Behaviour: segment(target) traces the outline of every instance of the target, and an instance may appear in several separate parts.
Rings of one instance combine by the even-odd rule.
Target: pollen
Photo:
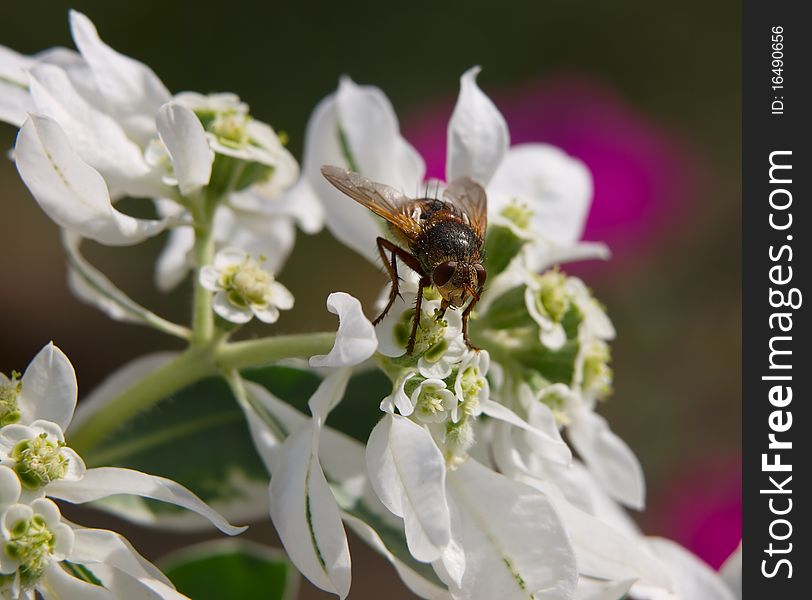
[[[23,486],[32,490],[38,489],[53,481],[60,479],[66,474],[69,463],[69,459],[60,453],[65,443],[49,441],[45,432],[36,437],[19,442],[12,450],[11,456],[16,462],[14,469],[17,473]]]
[[[3,550],[7,556],[20,562],[19,572],[21,586],[26,587],[40,578],[44,572],[54,551],[56,544],[56,539],[42,516],[36,514],[30,518],[18,521],[11,526],[9,538],[4,545]]]

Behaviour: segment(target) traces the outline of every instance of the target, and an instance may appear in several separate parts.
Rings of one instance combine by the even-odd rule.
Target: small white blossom
[[[288,310],[293,307],[294,298],[287,288],[275,280],[272,274],[263,268],[261,262],[256,260],[243,251],[227,247],[216,254],[213,265],[204,266],[200,273],[200,283],[207,289],[214,292],[214,311],[224,319],[239,324],[248,322],[254,316],[266,323],[274,323],[279,319],[279,310]]]
[[[459,401],[453,390],[447,388],[445,382],[441,379],[425,379],[419,383],[411,393],[410,400],[413,407],[413,418],[422,423],[441,423],[450,418],[455,423],[458,419],[458,413]]]
[[[193,239],[187,201],[176,203],[182,196],[192,200],[202,187],[208,186],[213,197],[222,197],[214,216],[214,238],[219,245],[234,244],[268,256],[274,270],[279,269],[293,246],[295,222],[308,232],[318,231],[323,223],[319,204],[292,201],[282,196],[298,177],[298,165],[272,128],[250,116],[247,105],[232,94],[204,95],[188,92],[173,97],[150,67],[115,51],[101,40],[92,22],[82,13],[70,11],[70,29],[79,53],[58,48],[30,58],[0,46],[0,78],[5,102],[0,102],[0,119],[21,127],[14,154],[19,172],[43,210],[62,228],[107,245],[134,245],[171,227],[169,241],[157,265],[156,282],[163,291],[175,287],[190,270]],[[158,219],[136,219],[117,210],[113,203],[123,195],[155,199],[159,206]]]
[[[24,499],[45,496],[75,503],[85,503],[118,494],[131,494],[171,503],[201,515],[225,533],[232,535],[242,532],[245,528],[232,526],[219,514],[188,489],[171,480],[130,469],[111,467],[86,468],[81,456],[65,445],[64,430],[70,425],[77,399],[75,371],[66,356],[53,344],[49,344],[39,352],[29,365],[21,381],[22,389],[17,400],[21,417],[18,423],[0,427],[0,468],[10,468],[18,476]]]
[[[417,328],[412,356],[417,358],[417,369],[423,377],[444,379],[451,374],[453,366],[461,361],[467,350],[462,335],[462,322],[460,310],[449,308],[442,318],[438,318],[440,303],[439,298],[423,300],[421,310],[421,317]],[[402,298],[398,298],[387,315],[376,327],[379,341],[379,352],[385,356],[396,358],[405,356],[414,321],[414,304],[416,297],[416,292],[403,291]]]
[[[79,455],[65,444],[63,432],[57,424],[48,421],[36,420],[29,426],[14,424],[0,428],[0,463],[13,469],[17,474],[24,489],[33,494],[42,494],[45,487],[51,482],[60,480],[68,482],[81,480],[86,471],[85,464]]]

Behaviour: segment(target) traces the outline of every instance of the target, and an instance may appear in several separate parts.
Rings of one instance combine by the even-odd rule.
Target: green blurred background
[[[607,88],[633,113],[679,146],[693,164],[695,185],[678,219],[618,259],[579,272],[607,307],[619,333],[613,346],[616,393],[601,411],[640,457],[649,484],[649,509],[638,519],[648,532],[679,535],[672,515],[688,505],[723,503],[734,515],[740,464],[740,125],[739,3],[550,2],[384,3],[217,3],[144,0],[140,2],[32,1],[0,4],[0,43],[27,54],[55,45],[72,46],[67,24],[69,6],[88,13],[109,45],[152,66],[170,90],[234,91],[250,104],[254,115],[289,134],[292,153],[300,159],[304,130],[311,109],[334,88],[341,73],[384,89],[403,122],[418,122],[427,106],[451,106],[461,73],[475,63],[484,66],[479,85],[499,102],[499,92],[574,75]],[[81,390],[88,392],[106,374],[146,351],[175,347],[173,341],[151,331],[107,320],[102,314],[77,302],[66,289],[64,261],[54,226],[31,199],[9,160],[0,161],[0,272],[2,276],[0,371],[22,370],[37,350],[51,338],[69,355],[77,370]],[[296,308],[273,327],[279,332],[331,329],[336,322],[324,309],[325,296],[332,290],[347,290],[369,306],[386,280],[382,274],[324,233],[299,237],[294,254],[279,277],[296,295]],[[166,296],[152,286],[152,267],[163,242],[160,238],[134,248],[89,253],[134,298],[175,320],[186,320],[190,295],[189,284]],[[409,597],[392,570],[358,543],[353,543],[353,597]],[[172,539],[94,515],[82,521],[117,527],[152,558],[197,536]],[[251,538],[276,544],[270,525],[252,527]],[[0,148],[12,147],[15,129],[0,123]],[[301,598],[327,597],[303,581]],[[719,489],[720,479],[730,483],[731,489]]]

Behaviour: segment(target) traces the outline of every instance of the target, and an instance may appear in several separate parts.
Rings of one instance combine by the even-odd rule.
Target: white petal
[[[346,535],[342,526],[338,506],[324,476],[318,457],[314,452],[314,423],[289,436],[282,446],[278,466],[273,475],[270,486],[270,514],[284,547],[297,569],[315,585],[324,590],[336,594],[343,599],[348,595],[350,586],[350,558]]]
[[[645,482],[640,464],[633,452],[618,436],[611,431],[605,419],[583,407],[579,407],[572,415],[572,421],[568,427],[569,437],[573,445],[597,480],[611,496],[625,505],[641,511],[645,504]]]
[[[671,577],[672,589],[678,598],[696,600],[734,600],[734,594],[725,584],[721,577],[705,563],[675,542],[662,538],[647,538],[648,546],[667,568]],[[637,585],[632,590],[633,596],[637,597]],[[642,594],[641,598],[647,598],[646,594]]]
[[[322,229],[324,221],[324,211],[320,202],[313,193],[309,185],[303,185],[303,180],[299,180],[297,184],[289,190],[284,190],[281,195],[268,198],[265,185],[256,186],[244,191],[232,194],[231,199],[236,205],[248,202],[254,204],[261,203],[263,212],[268,215],[279,217],[285,216],[292,217],[303,231],[310,234],[316,233]]]
[[[553,484],[536,482],[534,486],[546,493],[564,524],[574,549],[579,570],[582,575],[602,579],[617,580],[638,580],[654,586],[663,587],[669,585],[669,577],[661,564],[647,550],[641,537],[634,533],[624,533],[614,527],[607,521],[588,514],[569,503]]]
[[[556,265],[585,260],[607,260],[612,256],[609,249],[604,243],[590,242],[582,242],[561,244],[538,236],[535,244],[526,247],[527,251],[525,255],[525,267],[529,272],[539,273]]]
[[[169,103],[161,107],[156,120],[159,134],[171,158],[174,174],[177,179],[181,194],[188,195],[209,183],[214,155],[210,147],[203,127],[197,116],[190,109],[175,103]]]
[[[77,92],[64,69],[43,63],[31,70],[30,92],[38,113],[51,118],[59,123],[71,144],[82,159],[102,174],[110,187],[117,193],[122,191],[134,196],[164,195],[170,190],[161,183],[159,173],[152,170],[145,159],[141,148],[129,139],[115,120],[95,107]]]
[[[294,307],[294,298],[292,294],[285,286],[275,280],[270,286],[271,290],[271,300],[272,304],[282,310],[288,310]]]
[[[742,600],[742,544],[741,541],[736,550],[728,557],[720,568],[720,575],[733,593],[737,600]]]
[[[410,552],[418,561],[429,562],[438,559],[442,551],[451,542],[450,519],[445,487],[446,472],[444,456],[427,430],[408,419],[398,415],[385,415],[373,430],[368,441],[366,456],[370,482],[381,502],[394,514],[404,519],[406,536]]]
[[[153,565],[141,556],[124,537],[113,531],[98,529],[77,528],[74,532],[75,540],[73,551],[69,559],[75,562],[91,565],[100,563],[119,570],[135,578],[153,579],[169,584],[169,580]]]
[[[452,370],[451,364],[443,357],[433,363],[429,361],[422,355],[418,361],[418,370],[422,376],[428,378],[443,379],[447,377],[451,374]]]
[[[578,587],[575,598],[577,600],[617,600],[625,597],[635,580],[609,581],[592,579],[581,577],[578,583]]]
[[[432,600],[450,600],[451,596],[448,591],[431,582],[424,578],[390,552],[379,535],[370,525],[351,515],[343,513],[342,517],[345,523],[365,542],[374,550],[380,554],[392,564],[403,582],[409,589],[413,593],[421,598]]]
[[[95,26],[84,14],[70,10],[70,22],[72,34],[75,44],[92,70],[98,89],[118,118],[124,123],[127,130],[139,143],[144,144],[154,131],[154,119],[160,107],[171,99],[169,92],[151,69],[142,63],[115,51],[99,39]]]
[[[35,111],[35,106],[27,89],[6,81],[0,78],[0,121],[8,123],[16,127],[22,126],[29,113]]]
[[[223,288],[219,285],[220,273],[216,268],[210,265],[207,265],[200,268],[199,279],[200,284],[206,289],[212,291],[219,291]]]
[[[62,236],[63,246],[67,256],[68,268],[68,283],[71,290],[78,299],[99,309],[113,319],[121,321],[142,324],[153,324],[164,321],[133,300],[113,283],[106,275],[96,268],[85,259],[80,250],[80,246],[83,241],[82,237],[71,231],[62,229]]]
[[[48,527],[55,537],[55,544],[52,557],[53,560],[61,561],[68,557],[74,547],[75,539],[74,531],[66,524],[60,522],[55,524],[49,523]]]
[[[486,400],[480,404],[483,413],[491,417],[505,422],[522,429],[530,434],[530,439],[534,442],[538,452],[549,460],[563,464],[569,464],[572,460],[572,455],[568,446],[561,438],[556,427],[541,429],[533,426],[522,419],[515,413],[503,405],[491,400]]]
[[[262,267],[272,273],[278,273],[284,265],[295,243],[296,233],[292,220],[286,217],[267,215],[239,209],[232,201],[226,206],[220,206],[215,214],[214,233],[217,242],[237,246],[253,256],[265,256],[266,260]]]
[[[22,379],[22,400],[19,405],[21,412],[21,422],[28,425],[39,418],[56,423],[65,431],[71,421],[77,400],[78,388],[74,369],[66,355],[51,342],[42,349],[28,365]]]
[[[15,472],[6,466],[0,464],[0,510],[7,506],[18,502],[21,494],[21,484]]]
[[[323,178],[320,169],[325,164],[345,166],[349,168],[350,164],[343,155],[337,132],[338,126],[338,113],[335,94],[319,102],[308,123],[305,135],[303,166],[303,176],[295,187],[287,195],[289,202],[308,204],[320,203],[325,214],[324,222],[337,239],[372,262],[379,260],[374,240],[384,232],[381,224],[370,211],[342,194]]]
[[[73,149],[57,123],[50,118],[32,115],[20,130],[14,151],[17,167],[21,176],[43,210],[59,225],[77,232],[83,236],[107,245],[129,245],[137,243],[162,231],[166,226],[166,221],[137,219],[113,209],[105,182],[100,174],[81,159]]]
[[[452,532],[465,551],[466,567],[460,589],[451,591],[454,598],[470,600],[491,600],[495,598],[506,600],[525,600],[533,595],[550,600],[563,600],[573,598],[577,577],[575,558],[567,534],[550,502],[541,492],[489,470],[472,459],[468,460],[448,476],[449,492],[452,509]]]
[[[68,459],[68,464],[66,473],[61,479],[66,482],[71,481],[78,481],[82,479],[86,472],[86,466],[82,458],[72,449],[68,447],[63,447],[60,452],[60,455]]]
[[[323,165],[335,165],[360,171],[365,177],[391,186],[411,196],[417,193],[425,168],[421,158],[400,134],[396,116],[386,96],[377,88],[357,85],[346,77],[341,80],[337,93],[323,100],[316,108],[308,123],[305,139],[305,153],[303,163],[303,176],[299,183],[290,193],[290,201],[311,204],[315,199],[322,204],[330,231],[342,242],[376,264],[379,259],[374,240],[385,232],[384,223],[365,208],[339,192],[322,177],[320,170]]]
[[[359,301],[348,294],[341,292],[336,292],[329,295],[327,301],[327,307],[330,312],[339,316],[339,325],[334,346],[327,355],[319,355],[311,357],[310,365],[314,367],[336,367],[357,365],[372,356],[377,348],[377,340],[375,329],[370,322],[364,315]]]
[[[488,188],[489,198],[517,199],[525,203],[533,212],[533,230],[548,240],[562,244],[572,244],[580,239],[591,202],[593,190],[591,174],[586,166],[579,160],[571,157],[558,148],[543,144],[522,144],[510,149],[495,174]]]
[[[221,270],[233,266],[242,264],[248,257],[248,253],[241,249],[233,247],[227,247],[217,252],[213,264],[216,269]]]
[[[77,482],[57,481],[50,483],[47,491],[49,496],[75,503],[89,502],[117,494],[131,494],[166,502],[185,508],[202,516],[223,532],[230,535],[235,535],[244,531],[246,527],[236,527],[231,525],[220,515],[188,489],[171,480],[133,470],[114,467],[102,467],[87,470],[83,479]]]
[[[37,584],[38,591],[42,593],[45,600],[115,600],[112,592],[104,587],[86,582],[76,578],[69,574],[58,564],[52,564],[47,569]]]
[[[474,67],[462,74],[458,100],[448,126],[448,144],[446,168],[446,180],[451,181],[459,177],[468,176],[486,187],[505,156],[509,143],[509,133],[504,118],[490,99],[481,91],[476,82],[476,77],[480,71],[480,67]]]
[[[192,267],[192,259],[191,254],[194,244],[194,230],[190,227],[179,227],[171,230],[168,235],[166,244],[160,255],[156,264],[155,281],[158,289],[164,292],[170,291],[180,284]]]
[[[280,313],[276,307],[272,305],[269,305],[263,308],[258,308],[252,305],[251,309],[254,315],[261,321],[268,324],[275,323],[279,319]]]
[[[31,506],[24,504],[13,504],[2,512],[2,522],[1,524],[5,538],[8,539],[8,532],[18,521],[31,519],[34,515],[34,511]]]
[[[320,428],[326,420],[329,413],[342,398],[343,398],[349,378],[352,373],[352,369],[348,368],[344,368],[335,371],[323,380],[308,402],[308,406],[310,410],[314,420]]]
[[[348,149],[361,174],[370,179],[383,183],[408,194],[414,193],[422,180],[425,167],[421,157],[400,134],[398,121],[390,101],[380,89],[370,86],[359,86],[348,77],[342,77],[336,97],[339,125],[346,136]]]
[[[24,88],[28,83],[27,71],[36,64],[36,60],[32,57],[24,55],[4,46],[0,45],[0,78],[16,84]]]
[[[253,313],[250,308],[237,307],[230,302],[226,293],[222,291],[215,293],[213,304],[213,309],[220,317],[233,323],[242,324],[249,322],[253,318]]]
[[[400,296],[396,297],[395,301],[386,317],[375,326],[375,330],[378,341],[378,352],[384,356],[396,358],[404,355],[406,350],[405,345],[401,345],[394,335],[395,327],[400,320],[404,311],[409,309],[414,306],[414,300],[417,294],[412,294],[405,292]]]

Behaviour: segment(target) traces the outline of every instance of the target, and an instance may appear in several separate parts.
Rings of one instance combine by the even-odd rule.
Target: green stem
[[[269,364],[285,358],[308,358],[316,354],[325,354],[330,351],[335,341],[335,332],[283,335],[252,340],[228,343],[220,347],[216,355],[217,365],[222,369],[226,370],[243,368],[249,366],[260,366]]]
[[[77,429],[69,431],[69,445],[80,454],[86,453],[100,442],[122,423],[139,413],[149,408],[165,397],[209,375],[213,375],[216,371],[209,348],[191,347],[171,361],[146,376],[137,383],[98,409]]]
[[[305,358],[330,351],[335,339],[335,333],[312,333],[279,336],[247,341],[220,344],[213,338],[204,346],[192,346],[173,360],[149,374],[134,385],[103,405],[76,429],[69,432],[69,445],[81,455],[88,452],[125,421],[155,405],[163,399],[203,378],[221,373],[228,374],[250,366],[262,366],[287,358]]]
[[[197,210],[192,211],[195,223],[194,228],[195,233],[194,256],[195,262],[192,331],[192,344],[205,345],[212,339],[214,332],[214,318],[212,310],[212,293],[201,285],[199,275],[202,268],[208,265],[214,260],[215,242],[213,234],[213,218],[216,202],[204,195],[196,199]]]

